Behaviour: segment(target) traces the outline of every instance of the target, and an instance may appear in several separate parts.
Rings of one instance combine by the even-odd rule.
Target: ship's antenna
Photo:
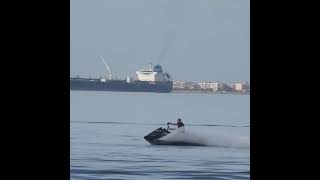
[[[109,77],[111,81],[112,78],[112,74],[110,69],[108,65],[104,59],[102,55],[101,58],[101,59],[104,64],[106,67],[109,73]]]

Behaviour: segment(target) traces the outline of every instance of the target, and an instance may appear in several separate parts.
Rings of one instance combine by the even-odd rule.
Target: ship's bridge
[[[141,81],[166,81],[166,78],[163,72],[161,65],[158,64],[154,66],[153,67],[151,63],[149,67],[145,69],[141,69],[141,70],[136,72],[138,76],[138,80]]]

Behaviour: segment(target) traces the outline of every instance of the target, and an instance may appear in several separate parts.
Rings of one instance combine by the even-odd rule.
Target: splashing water
[[[182,127],[183,128],[178,128],[174,131],[166,136],[159,139],[161,140],[169,142],[181,142],[199,144],[206,146],[224,147],[229,148],[250,148],[250,144],[249,137],[241,136],[229,135],[224,132],[215,132],[208,134],[186,130]]]

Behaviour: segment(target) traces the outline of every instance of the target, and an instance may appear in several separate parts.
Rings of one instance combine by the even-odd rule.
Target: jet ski
[[[168,125],[167,128],[167,129],[161,127],[153,131],[149,134],[145,136],[144,135],[144,139],[150,143],[150,144],[155,145],[167,145],[184,146],[205,146],[205,145],[200,143],[196,143],[180,141],[169,141],[161,139],[162,138],[166,136],[171,133],[172,133],[171,128],[170,130]]]

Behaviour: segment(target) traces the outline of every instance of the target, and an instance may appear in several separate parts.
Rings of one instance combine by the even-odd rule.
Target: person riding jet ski
[[[196,141],[194,142],[186,141],[184,138],[180,139],[165,139],[165,137],[172,133],[178,133],[178,136],[184,136],[184,134],[180,134],[180,132],[185,134],[184,125],[179,117],[179,119],[178,118],[177,123],[172,123],[168,122],[167,124],[167,128],[166,129],[161,127],[153,131],[144,137],[145,140],[154,145],[167,145],[186,146],[205,146],[205,144],[201,142]],[[169,128],[170,123],[171,125],[175,125],[178,127],[174,130],[176,131],[168,131],[173,129]]]
[[[168,122],[167,125],[177,125],[177,128],[182,128],[180,129],[184,131],[184,124],[181,120],[181,118],[178,118],[177,123],[174,123]],[[171,129],[169,130],[173,130],[175,129]]]

